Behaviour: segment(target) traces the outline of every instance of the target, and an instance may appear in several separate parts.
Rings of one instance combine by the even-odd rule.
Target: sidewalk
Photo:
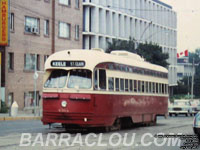
[[[42,117],[40,113],[39,115],[37,112],[36,116],[32,113],[28,113],[24,111],[19,111],[16,117],[13,117],[9,116],[9,113],[0,113],[0,121],[10,121],[14,120],[12,121],[19,120],[41,120]]]

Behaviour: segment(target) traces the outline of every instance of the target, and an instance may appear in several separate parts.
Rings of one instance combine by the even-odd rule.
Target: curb
[[[41,120],[42,117],[0,117],[0,121],[10,121],[23,120]]]

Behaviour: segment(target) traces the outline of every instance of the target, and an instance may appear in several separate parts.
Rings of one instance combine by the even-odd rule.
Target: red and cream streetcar
[[[43,94],[43,116],[42,120],[43,124],[61,123],[66,126],[95,127],[115,127],[120,128],[121,124],[132,123],[156,123],[156,116],[166,116],[168,113],[168,72],[166,68],[146,62],[138,55],[124,51],[114,51],[109,54],[105,53],[100,49],[94,49],[92,50],[67,50],[55,53],[48,58],[45,64],[45,68]]]

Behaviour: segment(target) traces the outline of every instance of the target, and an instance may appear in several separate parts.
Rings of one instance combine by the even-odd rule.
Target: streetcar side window
[[[115,90],[118,91],[119,91],[119,78],[115,78]]]
[[[158,83],[156,83],[156,92],[157,94],[159,90],[158,87]]]
[[[95,70],[94,77],[94,89],[97,90],[98,88],[98,70]]]
[[[138,81],[138,92],[141,92],[141,81]]]
[[[152,90],[154,94],[156,90],[154,89],[156,89],[155,84],[154,82],[152,85],[152,87],[153,90]]]
[[[133,80],[129,80],[129,91],[132,92],[133,90]]]
[[[106,90],[106,71],[102,69],[99,69],[99,85],[100,89]]]
[[[134,80],[134,92],[137,92],[137,80]]]
[[[124,91],[124,79],[120,79],[120,91]]]
[[[125,91],[128,92],[129,91],[128,84],[128,79],[125,79]]]
[[[149,93],[152,93],[152,82],[149,82]]]
[[[162,91],[162,86],[160,82],[159,87],[159,92],[161,95]]]
[[[110,77],[108,78],[109,90],[109,91],[113,91],[114,89],[114,78]]]
[[[143,94],[145,91],[145,85],[144,81],[140,82],[142,83],[141,87],[142,89]]]
[[[164,91],[164,84],[162,84],[162,94],[166,93]]]
[[[148,87],[149,83],[147,81],[146,84],[146,93],[149,93],[149,85]]]

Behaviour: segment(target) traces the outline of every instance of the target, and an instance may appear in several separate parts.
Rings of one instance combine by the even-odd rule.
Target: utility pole
[[[1,89],[1,65],[2,55],[0,51],[0,111],[1,109],[1,104],[2,100]]]
[[[51,51],[52,54],[55,53],[55,0],[52,0],[52,41],[51,46],[52,44]]]
[[[193,101],[193,97],[194,83],[194,59],[193,57],[192,70],[192,80],[191,91],[192,99]]]

